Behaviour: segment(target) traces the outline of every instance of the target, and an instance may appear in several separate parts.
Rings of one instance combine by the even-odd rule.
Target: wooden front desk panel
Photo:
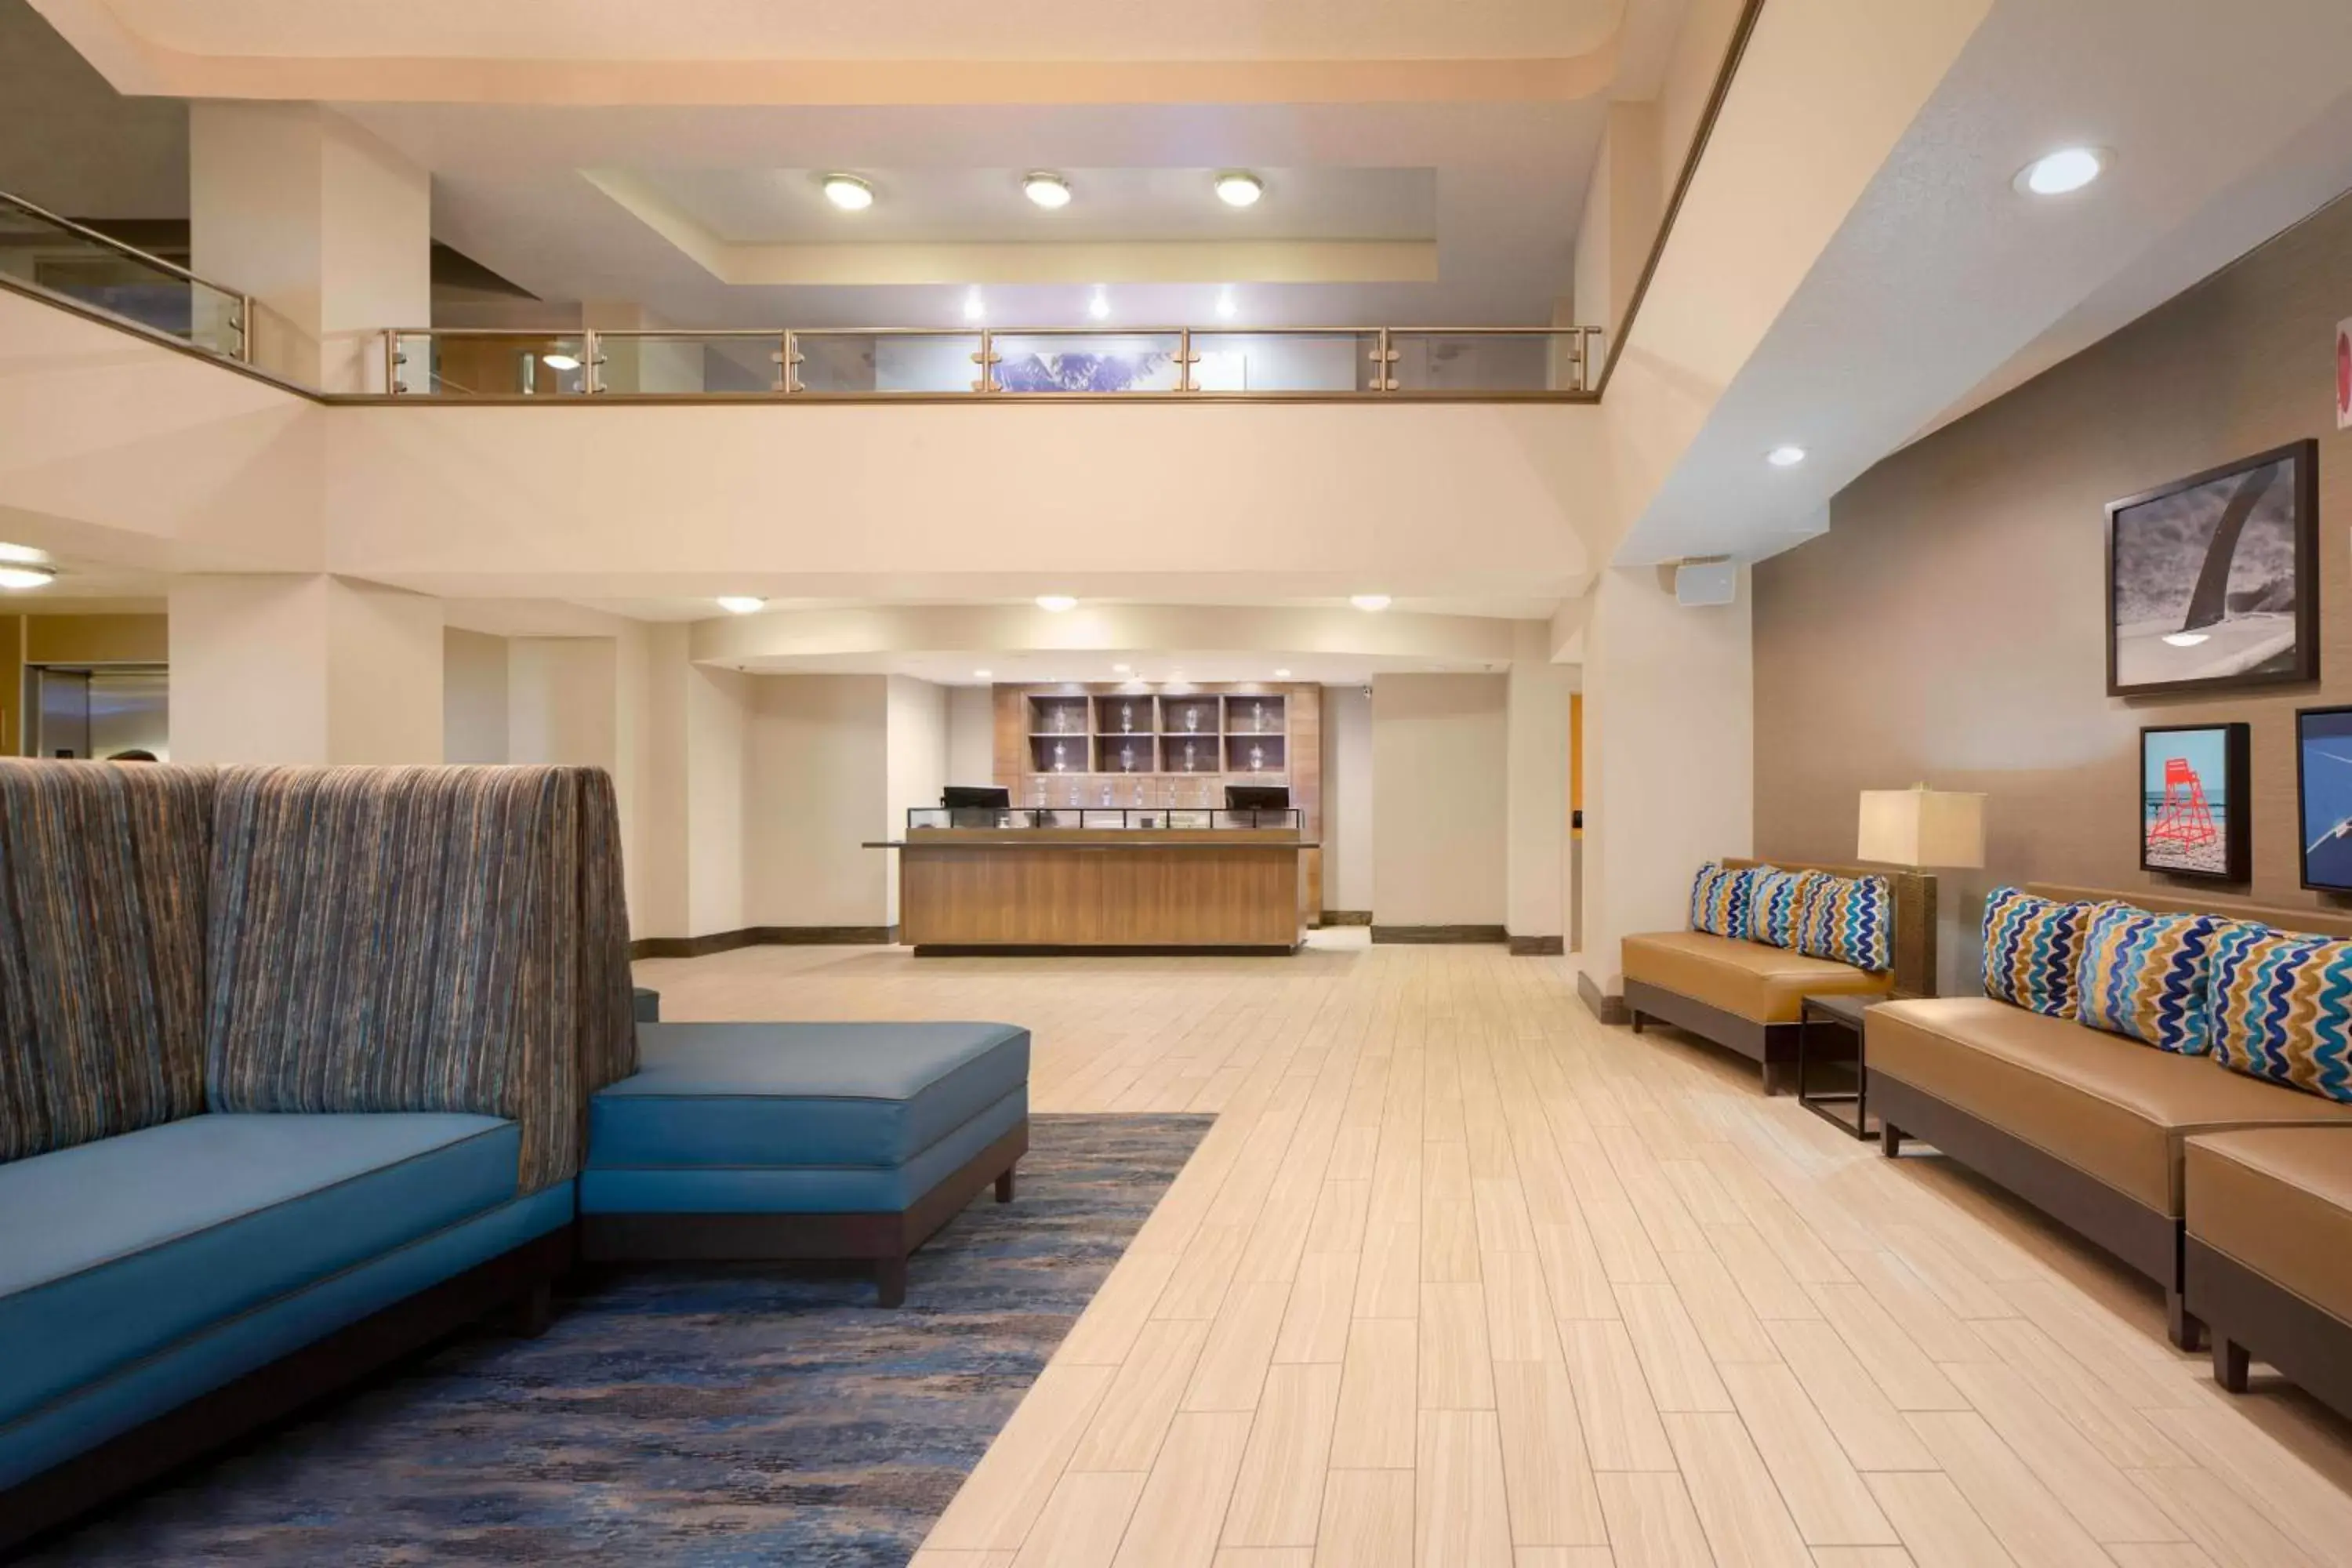
[[[1249,831],[1012,831],[946,829],[911,832],[899,850],[901,941],[919,947],[1204,948],[1294,949],[1301,942],[1301,861],[1307,849],[1294,834]]]

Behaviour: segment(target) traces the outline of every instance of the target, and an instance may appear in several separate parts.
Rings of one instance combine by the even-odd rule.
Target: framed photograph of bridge
[[[2296,714],[2300,880],[2305,889],[2352,893],[2352,707],[2300,710]]]
[[[2248,785],[2251,727],[2246,723],[2152,727],[2141,730],[2140,866],[2170,876],[2243,882],[2251,878],[2251,803]]]
[[[2107,506],[2108,694],[2121,696],[2219,689],[2315,680],[2319,676],[2316,440],[2304,440],[2162,486]]]

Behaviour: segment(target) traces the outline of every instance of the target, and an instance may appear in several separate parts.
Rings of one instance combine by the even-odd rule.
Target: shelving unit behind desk
[[[1302,879],[1300,912],[1306,925],[1318,924],[1321,908],[1321,686],[1311,683],[1238,683],[1162,685],[1062,683],[994,686],[994,782],[1009,790],[1014,805],[1035,808],[1213,809],[1223,805],[1227,784],[1285,785],[1300,817]]]
[[[1293,952],[1302,942],[1305,858],[1320,847],[1300,832],[1297,812],[1017,808],[1008,811],[913,811],[904,837],[869,846],[898,852],[902,938],[920,955],[984,952]]]

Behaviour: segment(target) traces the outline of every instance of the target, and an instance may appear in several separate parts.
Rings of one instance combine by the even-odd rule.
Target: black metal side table
[[[1860,1140],[1873,1135],[1866,1107],[1867,1079],[1864,1059],[1864,1013],[1867,1006],[1891,999],[1884,994],[1809,994],[1801,996],[1795,1069],[1797,1103]],[[1853,1091],[1816,1091],[1808,1067],[1826,1061],[1844,1062],[1850,1058],[1853,1072]],[[1853,1044],[1851,1058],[1824,1056],[1816,1038],[1816,1031],[1850,1035]],[[1851,1106],[1851,1112],[1837,1109]]]

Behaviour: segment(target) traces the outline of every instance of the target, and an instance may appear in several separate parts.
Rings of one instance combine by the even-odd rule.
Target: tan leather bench
[[[1794,1068],[1803,995],[1885,994],[1897,987],[1931,992],[1930,952],[1912,933],[1933,926],[1932,879],[1912,873],[1881,868],[1833,867],[1772,860],[1770,866],[1791,870],[1821,870],[1843,877],[1876,876],[1887,879],[1893,897],[1895,967],[1883,974],[1771,945],[1692,931],[1627,935],[1621,941],[1624,998],[1636,1034],[1650,1021],[1671,1024],[1759,1062],[1766,1092],[1780,1089]],[[1722,863],[1735,868],[1769,863],[1729,858]]]
[[[2186,1290],[2189,1311],[2210,1329],[2215,1377],[2231,1392],[2245,1391],[2250,1362],[2255,1354],[2343,1414],[2352,1415],[2352,1127],[2333,1126],[2231,1131],[2194,1137],[2186,1142]]]
[[[2183,1234],[2186,1146],[2194,1136],[2255,1128],[2333,1127],[2352,1134],[2352,1107],[2234,1072],[2202,1056],[2184,1056],[1980,995],[1893,1001],[1866,1014],[1868,1094],[1889,1156],[1916,1137],[2000,1184],[2158,1282],[2166,1291],[2169,1331],[2177,1345],[2194,1349],[2200,1327],[2184,1295]],[[2290,929],[2346,925],[2330,916],[2138,892],[2111,892],[2034,885],[2026,890],[2057,900],[2115,900],[2160,911],[2205,912]]]

